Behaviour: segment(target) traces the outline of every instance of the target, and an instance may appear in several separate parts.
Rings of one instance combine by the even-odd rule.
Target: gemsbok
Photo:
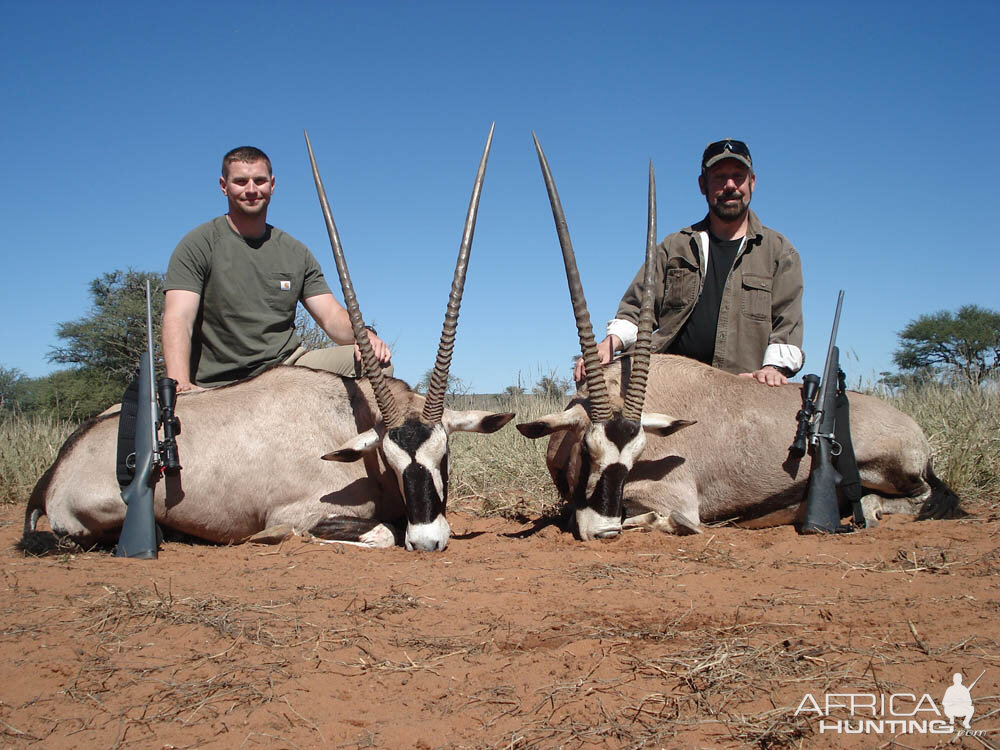
[[[796,522],[801,512],[809,474],[810,458],[801,461],[789,452],[801,403],[800,384],[769,387],[675,355],[651,354],[653,284],[664,283],[655,277],[653,258],[656,246],[655,183],[650,164],[647,246],[643,296],[634,353],[601,367],[566,221],[547,160],[536,137],[535,144],[560,241],[586,372],[586,382],[564,411],[516,426],[528,438],[550,437],[546,461],[561,498],[568,504],[574,533],[583,541],[615,536],[625,527],[640,526],[676,533],[702,530],[702,523],[730,520],[752,527]],[[861,500],[869,525],[882,512],[910,512],[922,517],[949,517],[957,514],[958,498],[932,471],[930,446],[917,423],[877,397],[849,393],[853,440],[863,486],[869,494]]]

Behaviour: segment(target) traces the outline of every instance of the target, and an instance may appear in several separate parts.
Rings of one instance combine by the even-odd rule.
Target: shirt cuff
[[[623,349],[626,349],[634,344],[637,338],[637,334],[638,330],[637,325],[629,321],[621,319],[612,319],[607,324],[606,331],[607,335],[615,335],[621,340]]]
[[[769,344],[766,349],[764,354],[762,366],[772,366],[786,369],[792,373],[793,375],[801,369],[804,363],[804,356],[802,350],[794,345],[786,344]]]

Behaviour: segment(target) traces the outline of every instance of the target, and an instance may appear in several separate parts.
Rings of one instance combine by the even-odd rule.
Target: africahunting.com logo
[[[969,686],[963,684],[964,676],[960,673],[953,674],[953,684],[946,689],[938,704],[928,692],[919,696],[912,693],[825,693],[818,696],[808,693],[801,699],[794,716],[813,716],[819,718],[819,733],[866,734],[947,734],[958,733],[971,736],[985,734],[985,730],[970,730],[970,723],[975,711],[971,691],[984,673],[985,669]]]

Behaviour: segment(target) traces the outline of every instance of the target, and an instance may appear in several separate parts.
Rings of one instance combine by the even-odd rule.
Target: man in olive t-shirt
[[[359,357],[352,330],[348,314],[330,292],[317,261],[302,243],[266,223],[266,214],[275,183],[268,156],[254,147],[240,147],[225,154],[219,186],[228,200],[228,213],[190,231],[176,248],[168,265],[162,339],[167,376],[178,380],[178,392],[223,385],[254,375],[272,364],[284,362],[331,370],[345,376],[357,375]],[[295,310],[299,301],[334,342],[342,346],[305,352],[294,329]],[[387,345],[371,330],[370,339],[378,361],[387,366],[391,357]]]

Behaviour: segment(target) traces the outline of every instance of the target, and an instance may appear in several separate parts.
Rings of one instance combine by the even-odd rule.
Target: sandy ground
[[[0,746],[188,748],[274,747],[499,748],[556,747],[993,747],[1000,742],[1000,563],[998,518],[921,522],[897,517],[868,532],[827,538],[799,537],[790,527],[753,531],[721,527],[697,536],[676,537],[637,531],[611,541],[580,544],[557,528],[451,513],[454,536],[445,553],[366,550],[291,539],[278,545],[218,547],[167,542],[156,561],[120,560],[101,551],[28,558],[14,548],[21,532],[21,508],[0,508],[3,587],[0,596]],[[974,688],[973,736],[905,731],[887,723],[850,736],[820,724],[851,718],[848,708],[834,708],[824,720],[816,712],[834,692],[888,703],[875,717],[890,721],[917,709],[915,719],[944,721],[943,694],[958,671],[967,685],[986,670]],[[872,708],[859,708],[852,723],[872,717]]]

